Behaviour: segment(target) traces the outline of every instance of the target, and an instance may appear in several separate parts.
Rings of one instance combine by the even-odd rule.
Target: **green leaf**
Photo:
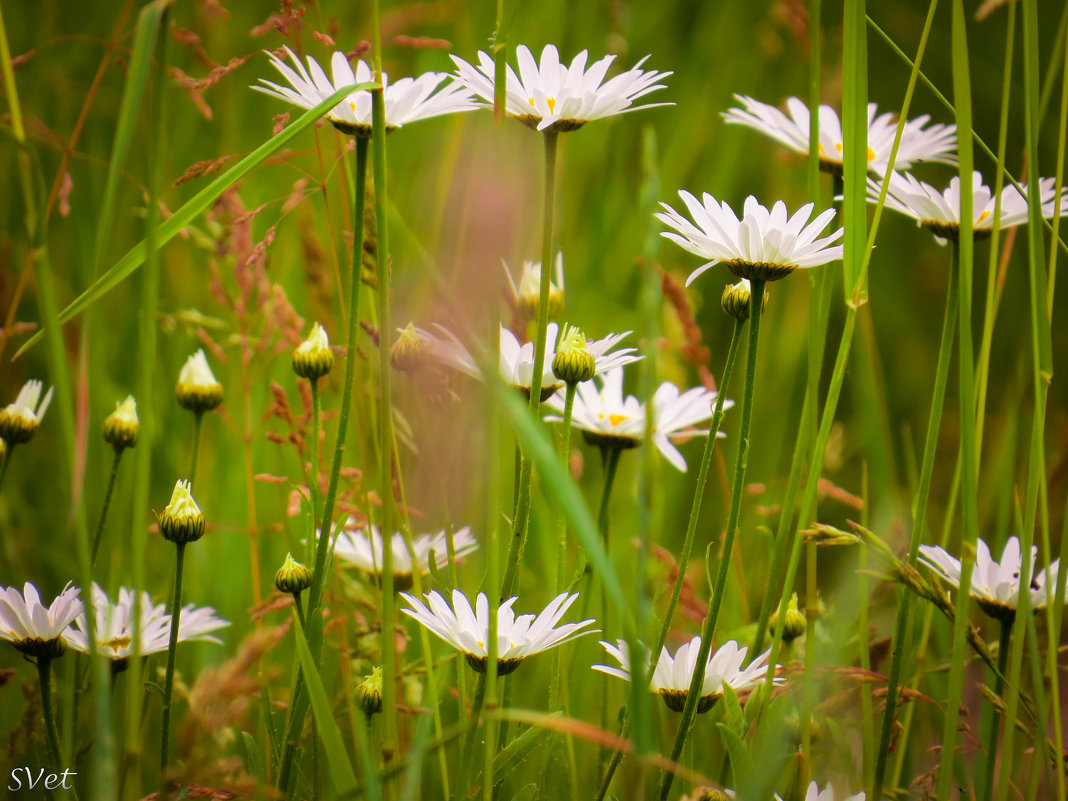
[[[294,617],[294,628],[295,642],[303,673],[306,687],[318,731],[322,742],[334,788],[340,793],[349,792],[356,789],[357,781],[353,768],[348,758],[341,734],[331,708],[316,664],[312,657],[300,618]]]
[[[307,111],[277,135],[268,140],[220,176],[183,205],[167,220],[156,229],[156,246],[161,246],[169,241],[206,209],[227,189],[313,124],[347,95],[355,91],[371,89],[376,86],[372,81],[341,88],[318,105]],[[70,304],[58,314],[58,322],[62,325],[80,314],[117,286],[143,264],[147,253],[147,242],[142,240]],[[17,357],[41,340],[46,331],[42,328],[32,336],[15,355]]]
[[[254,737],[247,731],[241,731],[244,756],[245,766],[248,773],[255,777],[260,784],[264,784],[266,780],[263,765],[258,756],[258,749]]]
[[[754,774],[754,766],[751,757],[743,738],[724,723],[717,723],[716,725],[720,732],[729,754],[734,778],[733,786],[744,786]]]
[[[551,733],[550,729],[535,726],[531,726],[509,743],[507,747],[495,756],[493,766],[493,780],[494,786],[499,785],[509,773],[517,768],[544,739]],[[557,712],[548,717],[561,717],[561,713]]]

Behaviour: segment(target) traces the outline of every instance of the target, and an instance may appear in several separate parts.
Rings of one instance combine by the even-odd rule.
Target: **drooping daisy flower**
[[[133,649],[134,626],[133,622],[134,593],[126,587],[120,588],[118,602],[112,603],[106,593],[94,583],[93,592],[94,613],[96,620],[97,651],[113,662],[113,670],[122,670]],[[154,604],[148,592],[142,592],[139,607],[140,629],[140,654],[146,655],[168,651],[169,643],[171,616],[166,613],[164,604]],[[222,642],[209,633],[230,625],[228,621],[218,618],[211,607],[196,608],[192,603],[183,607],[179,625],[178,642],[193,641]],[[87,620],[83,611],[64,633],[64,639],[72,649],[85,653],[89,652]]]
[[[746,109],[733,108],[722,114],[727,123],[744,125],[758,131],[803,155],[808,155],[810,117],[807,105],[793,96],[786,101],[789,117],[777,108],[743,95],[734,95]],[[907,169],[914,163],[923,161],[956,164],[956,125],[933,124],[926,128],[930,116],[924,115],[905,122],[895,163],[895,169]],[[869,169],[881,175],[885,173],[896,133],[897,119],[893,113],[877,114],[877,105],[871,102],[868,106],[867,159]],[[819,109],[819,138],[818,149],[821,167],[826,172],[841,175],[843,168],[843,135],[838,113],[822,104]]]
[[[392,84],[388,84],[388,76],[383,73],[385,115],[387,132],[417,120],[476,109],[470,90],[455,81],[447,73],[427,72],[417,78],[404,78]],[[363,60],[358,60],[354,72],[343,52],[333,52],[331,59],[332,80],[312,57],[307,56],[307,70],[293,51],[284,47],[294,66],[288,66],[284,61],[268,51],[271,63],[290,86],[281,86],[265,79],[259,79],[263,85],[251,88],[306,109],[313,108],[342,87],[374,81],[374,71]],[[372,99],[369,91],[361,90],[352,93],[326,114],[326,118],[339,130],[346,134],[361,137],[370,137],[372,130]]]
[[[746,200],[741,221],[726,202],[721,203],[706,192],[702,197],[703,203],[686,190],[680,190],[679,194],[693,218],[692,223],[666,203],[661,203],[665,210],[654,216],[679,233],[665,232],[661,234],[686,250],[708,261],[689,275],[687,285],[715,264],[722,262],[736,275],[743,278],[770,281],[781,279],[797,269],[815,267],[843,258],[843,246],[835,242],[843,236],[843,229],[839,229],[828,236],[818,239],[835,215],[834,209],[828,209],[809,222],[814,206],[809,202],[789,217],[784,202],[777,201],[770,211],[750,195]]]
[[[833,786],[828,783],[821,792],[816,781],[812,781],[807,790],[804,801],[836,801],[836,797]],[[865,801],[867,795],[863,791],[856,794],[843,797],[840,801]],[[783,801],[782,797],[775,795],[776,801]]]
[[[725,643],[714,653],[709,654],[697,707],[699,713],[707,712],[723,694],[725,684],[739,693],[753,688],[763,682],[766,674],[770,649],[762,654],[746,667],[742,668],[748,649],[731,640]],[[669,709],[678,712],[683,710],[697,663],[702,637],[698,636],[680,646],[672,658],[666,647],[662,648],[650,684],[650,689],[661,696]],[[626,642],[619,639],[616,645],[600,641],[607,653],[619,663],[621,667],[594,665],[593,669],[630,682],[632,669]],[[642,672],[647,674],[650,656],[649,647],[642,645]]]
[[[1010,622],[1014,619],[1019,598],[1022,563],[1020,541],[1015,535],[1006,542],[1000,562],[993,559],[988,546],[980,537],[977,542],[976,559],[972,575],[970,595],[988,615],[997,619]],[[922,545],[920,549],[921,562],[954,587],[959,587],[961,575],[961,562],[939,546]],[[1030,576],[1031,609],[1044,608],[1048,602],[1048,586],[1056,584],[1059,567],[1059,559],[1051,562],[1049,578],[1044,569],[1035,574],[1035,564],[1038,551],[1037,546],[1032,546]]]
[[[500,352],[499,371],[505,382],[529,395],[535,360],[535,344],[531,342],[521,345],[515,335],[502,325],[500,335]],[[440,337],[417,328],[418,334],[430,347],[436,358],[454,369],[481,380],[481,373],[474,358],[457,337],[440,325],[436,325]],[[612,349],[632,332],[628,331],[621,334],[613,334],[599,340],[588,340],[585,345],[595,358],[597,374],[642,359],[635,352],[635,348]],[[550,322],[547,331],[540,396],[543,402],[554,395],[565,384],[553,374],[552,367],[558,336],[558,325]]]
[[[568,66],[561,64],[556,46],[549,44],[543,48],[539,64],[525,45],[516,47],[519,75],[508,65],[506,88],[506,113],[534,130],[563,132],[576,130],[589,121],[643,108],[648,108],[669,103],[633,105],[634,101],[665,86],[657,82],[673,74],[641,70],[648,56],[641,59],[633,68],[603,81],[615,57],[609,54],[586,69],[587,51],[580,52]],[[458,79],[491,107],[494,100],[495,62],[490,54],[479,51],[477,67],[456,56],[451,56],[458,69]]]
[[[619,366],[604,372],[600,378],[600,389],[593,380],[579,384],[572,411],[572,426],[580,430],[588,443],[599,447],[627,449],[637,447],[644,440],[646,428],[646,406],[634,396],[623,396],[624,370]],[[671,382],[663,382],[654,394],[652,403],[655,417],[652,438],[657,447],[673,466],[682,471],[687,469],[686,462],[671,440],[674,435],[707,436],[709,431],[693,428],[697,424],[712,417],[717,394],[699,386],[682,392]],[[557,412],[563,413],[564,400],[557,395],[548,400],[548,405]],[[560,415],[550,415],[546,420],[561,421]],[[731,408],[733,401],[724,400],[724,410]],[[716,436],[726,436],[721,431]]]
[[[940,191],[907,173],[894,173],[889,178],[885,206],[914,219],[921,225],[932,231],[940,241],[958,239],[961,220],[960,176],[954,176],[945,190]],[[973,234],[976,239],[988,238],[993,232],[996,200],[991,190],[983,184],[981,174],[976,170],[972,176],[973,212]],[[1003,187],[1001,195],[1000,221],[999,228],[1003,229],[1028,223],[1028,203],[1025,196],[1011,184]],[[1040,203],[1043,217],[1052,218],[1056,209],[1055,190],[1055,178],[1041,178],[1040,183]],[[868,178],[868,200],[876,203],[882,189],[882,182]],[[1060,204],[1061,214],[1068,214],[1068,194],[1062,189]]]
[[[27,582],[21,592],[13,587],[0,587],[0,639],[8,640],[21,653],[41,659],[52,659],[64,652],[63,633],[74,619],[83,612],[83,604],[79,597],[80,589],[68,583],[61,594],[47,607],[42,604],[40,593],[34,584]]]
[[[527,320],[533,320],[537,318],[540,294],[541,271],[542,267],[540,262],[525,261],[522,266],[518,281],[513,278],[506,263],[504,264],[505,274],[509,284],[511,301],[521,315]],[[564,310],[564,282],[563,257],[562,252],[557,255],[552,276],[556,280],[550,280],[549,289],[549,318],[558,317]]]
[[[177,400],[182,407],[199,414],[212,410],[221,404],[223,397],[223,387],[213,373],[202,348],[189,357],[181,369],[176,387]]]
[[[430,552],[434,552],[434,567],[443,569],[448,563],[448,542],[445,530],[434,534],[427,534],[414,538],[412,544],[415,555],[414,563],[404,537],[401,533],[394,533],[390,542],[395,588],[402,590],[412,587],[413,573],[417,565],[420,576],[430,573]],[[377,578],[381,576],[383,565],[383,539],[377,526],[371,526],[370,536],[363,530],[352,530],[344,529],[338,534],[334,552],[340,559]],[[463,557],[479,547],[467,526],[453,533],[454,556]]]
[[[30,380],[24,384],[14,402],[9,404],[0,411],[0,436],[11,446],[27,443],[33,439],[52,399],[54,387],[50,388],[42,397],[42,382],[38,380]]]
[[[527,614],[516,616],[512,608],[516,598],[511,598],[500,605],[498,612],[498,637],[497,658],[498,675],[506,675],[514,671],[524,659],[595,631],[584,627],[596,622],[592,619],[556,626],[579,595],[563,593],[552,600],[539,615]],[[425,595],[428,605],[405,593],[401,595],[412,608],[402,610],[462,654],[476,672],[485,672],[489,623],[488,599],[484,593],[478,594],[474,611],[466,596],[458,590],[453,590],[451,608],[443,596],[436,591]]]

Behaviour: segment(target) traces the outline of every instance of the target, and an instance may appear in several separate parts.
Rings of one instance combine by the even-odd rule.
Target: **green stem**
[[[751,278],[751,315],[746,372],[737,454],[727,524],[716,581],[708,613],[703,622],[700,648],[678,731],[669,758],[673,762],[677,762],[695,719],[698,702],[727,580],[733,545],[739,522],[750,444],[749,440],[755,383],[757,349],[765,281],[758,278]],[[660,799],[667,799],[675,774],[666,771],[661,784]]]
[[[179,633],[182,598],[182,587],[185,549],[187,543],[180,542],[175,545],[177,551],[173,603],[172,601],[167,664],[165,678],[161,737],[160,770],[165,771],[169,762],[169,735],[175,659]]]
[[[116,447],[114,451],[114,457],[100,515],[94,536],[91,553],[91,562],[95,563],[105,524],[117,476],[120,461],[124,448]]]
[[[927,509],[954,340],[960,293],[960,277],[959,260],[954,258],[951,267],[946,297],[936,374],[918,487],[913,507],[912,531],[907,559],[910,566],[916,567],[919,548],[923,540]],[[903,588],[899,592],[899,600],[895,621],[892,658],[887,687],[886,708],[883,718],[872,791],[872,798],[881,798],[892,734],[901,671],[911,647],[912,629],[912,592]]]
[[[50,754],[53,764],[58,767],[62,762],[60,744],[54,713],[52,699],[51,664],[53,660],[52,657],[38,657],[36,664],[39,676],[43,718],[45,723]]]
[[[321,400],[319,389],[319,378],[314,378],[309,381],[312,396],[313,416],[313,426],[311,454],[311,467],[308,475],[309,495],[313,513],[313,531],[319,531],[321,527],[321,521],[319,517],[318,484],[320,449],[320,434]]]
[[[554,223],[556,158],[558,133],[551,129],[544,132],[544,188],[542,243],[542,263],[539,291],[539,301],[534,359],[529,401],[531,414],[536,419],[540,417],[541,387],[545,356],[549,310],[549,296]],[[501,597],[507,597],[512,593],[518,567],[524,549],[530,518],[532,466],[530,460],[524,458],[521,463],[518,483],[516,512],[506,565],[501,587]]]
[[[462,747],[459,774],[457,783],[454,788],[454,798],[463,799],[468,797],[470,788],[470,780],[478,728],[478,721],[483,709],[487,686],[486,674],[480,673],[477,677],[471,708],[468,718],[470,722]]]
[[[996,757],[1000,725],[1000,715],[996,706],[990,705],[990,717],[987,722],[990,727],[986,741],[987,745],[986,752],[982,755],[983,767],[978,773],[983,785],[976,794],[977,798],[987,801],[992,797],[994,786],[994,773],[997,762]],[[1009,652],[1012,633],[1012,621],[1001,620],[998,656],[998,669],[995,675],[994,694],[1000,696],[1004,688],[1003,678],[1005,674]]]
[[[685,579],[686,570],[691,556],[693,543],[699,521],[710,466],[718,432],[724,411],[723,407],[727,391],[732,379],[738,351],[742,340],[741,332],[746,323],[746,319],[736,319],[733,327],[724,369],[719,387],[716,403],[698,472],[698,476],[690,511],[682,550],[679,558],[677,574],[672,593],[656,645],[652,653],[659,654],[667,638]],[[752,294],[753,302],[756,303],[756,296]]]
[[[571,425],[574,401],[576,395],[578,382],[567,382],[565,392],[565,401],[562,421],[561,444],[561,462],[566,470],[570,475],[570,457]],[[567,583],[564,574],[568,539],[567,534],[567,517],[561,512],[558,523],[558,541],[556,593],[564,592]],[[559,655],[559,648],[554,653]]]
[[[15,445],[7,445],[6,453],[0,461],[0,487],[2,487],[4,478],[6,474],[8,466],[12,458],[15,449]]]
[[[294,603],[297,615],[303,629],[306,625],[306,620],[300,591],[291,593],[294,599]]]
[[[189,481],[191,489],[194,484],[197,470],[199,447],[203,416],[203,412],[197,411],[195,414],[195,424],[191,464],[189,475]]]
[[[364,242],[364,210],[366,194],[366,170],[369,147],[369,139],[358,136],[355,140],[355,199],[353,205],[353,247],[350,262],[350,292],[348,305],[345,373],[336,440],[329,481],[321,518],[322,522],[316,543],[315,559],[306,615],[310,623],[308,631],[310,648],[316,660],[321,652],[321,616],[316,614],[321,605],[325,587],[326,560],[329,550],[333,511],[336,501],[351,409],[356,358],[361,279],[360,269]],[[276,787],[285,793],[289,785],[297,745],[307,711],[309,700],[303,685],[302,673],[299,666],[284,740],[283,753]]]

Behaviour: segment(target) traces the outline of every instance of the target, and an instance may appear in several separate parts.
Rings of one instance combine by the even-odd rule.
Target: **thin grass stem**
[[[168,647],[164,689],[161,731],[160,762],[160,772],[164,773],[169,763],[169,743],[172,696],[176,653],[180,628],[180,619],[182,604],[182,590],[186,542],[177,542],[176,547],[176,555],[174,593],[170,613],[169,643]]]
[[[111,469],[98,522],[94,534],[91,555],[91,562],[95,563],[105,524],[118,472],[119,465],[124,448],[115,447]],[[0,473],[0,479],[2,479],[2,473]]]

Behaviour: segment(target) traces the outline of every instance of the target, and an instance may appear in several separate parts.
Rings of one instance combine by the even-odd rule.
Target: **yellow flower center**
[[[990,211],[983,211],[979,217],[976,221],[976,225],[980,225],[990,217]]]
[[[349,106],[350,104],[350,110],[353,112],[357,111],[356,110],[356,104],[354,101],[350,101]]]
[[[612,427],[616,427],[623,422],[629,418],[625,415],[615,414],[609,414],[609,422]]]
[[[874,150],[869,146],[867,149],[867,160],[869,163],[875,160],[876,155]]]
[[[555,98],[550,97],[545,100],[548,106],[550,113],[555,113],[554,109],[555,107],[555,102],[556,102]]]
[[[109,641],[102,643],[105,646],[110,647],[113,651],[117,652],[129,646],[131,642],[131,638],[128,636],[123,637],[118,637]]]

